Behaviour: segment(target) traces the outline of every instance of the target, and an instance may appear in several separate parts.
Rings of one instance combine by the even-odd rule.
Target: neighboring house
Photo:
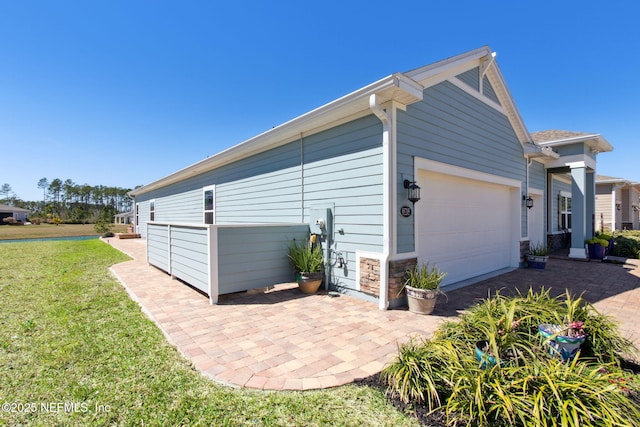
[[[128,212],[121,213],[114,215],[114,223],[117,224],[132,224],[133,222],[134,217],[134,213],[135,212],[132,211]]]
[[[609,230],[635,230],[640,229],[640,183],[634,182],[620,178],[598,175],[596,177],[596,229],[600,231]]]
[[[586,258],[585,249],[585,239],[592,237],[596,229],[595,216],[595,182],[596,158],[598,153],[612,151],[613,147],[599,134],[554,130],[548,130],[531,134],[533,141],[539,146],[552,149],[561,156],[557,159],[545,162],[546,177],[546,228],[549,244],[553,247],[564,247],[565,241],[570,243],[569,256],[575,258]]]
[[[329,265],[327,271],[331,288],[377,302],[381,310],[404,303],[399,294],[406,270],[420,261],[435,264],[448,274],[443,282],[444,289],[462,286],[483,275],[494,274],[521,266],[529,243],[544,243],[562,219],[573,232],[571,256],[585,258],[584,239],[592,234],[586,218],[593,216],[593,176],[596,152],[612,149],[601,137],[569,142],[559,139],[536,145],[527,130],[490,49],[485,47],[407,72],[393,74],[224,151],[129,193],[135,198],[135,225],[147,242],[149,262],[205,292],[216,303],[218,295],[294,279],[286,260],[286,243],[318,233]],[[574,212],[554,214],[557,188],[566,194]],[[408,192],[418,186],[421,198],[412,205]]]
[[[3,220],[4,218],[13,217],[17,221],[21,222],[25,222],[28,218],[30,211],[25,209],[4,204],[0,204],[0,225],[4,225],[6,224]]]

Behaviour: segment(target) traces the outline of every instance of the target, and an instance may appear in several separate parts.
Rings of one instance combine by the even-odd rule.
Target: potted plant
[[[431,314],[434,310],[438,295],[443,293],[439,288],[441,282],[447,273],[442,272],[435,266],[431,267],[427,264],[417,265],[407,272],[407,278],[404,284],[403,288],[406,292],[408,303],[409,311],[419,314]]]
[[[586,241],[588,248],[589,258],[593,259],[597,259],[601,260],[604,259],[606,249],[609,245],[609,241],[596,237],[587,240]]]
[[[527,255],[527,263],[530,268],[540,269],[544,269],[549,258],[549,249],[547,246],[540,244],[535,245],[531,246]]]
[[[549,351],[552,355],[559,356],[565,361],[571,360],[576,354],[580,347],[586,339],[586,335],[583,329],[584,323],[581,321],[568,322],[563,325],[551,324],[541,324],[538,328],[540,334],[545,340],[545,345],[549,346]]]
[[[322,248],[318,245],[314,245],[309,242],[294,243],[288,248],[288,257],[294,268],[297,282],[300,290],[304,293],[315,293],[319,288],[324,277],[324,261]]]
[[[610,234],[603,233],[599,233],[596,237],[600,239],[607,240],[608,244],[606,249],[606,253],[607,255],[612,254],[614,248],[615,242],[614,236]]]

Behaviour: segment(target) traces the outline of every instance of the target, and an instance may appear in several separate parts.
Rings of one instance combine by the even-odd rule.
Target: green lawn
[[[200,374],[168,344],[159,330],[141,311],[107,269],[112,264],[126,260],[126,256],[99,240],[0,244],[0,405],[0,425],[73,426],[99,425],[138,426],[218,425],[315,426],[333,425],[358,426],[400,426],[417,425],[417,421],[400,414],[386,401],[382,392],[371,388],[356,386],[346,386],[324,391],[298,392],[265,392],[231,388],[217,384]]]
[[[31,238],[69,237],[76,236],[96,236],[100,233],[96,232],[94,224],[63,224],[57,225],[44,223],[39,225],[28,225],[14,226],[4,225],[0,226],[0,240],[26,239]],[[113,232],[125,232],[127,227],[126,225],[114,225]]]

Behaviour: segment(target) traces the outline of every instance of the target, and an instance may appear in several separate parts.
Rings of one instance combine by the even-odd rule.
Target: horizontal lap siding
[[[540,190],[545,190],[545,182],[546,172],[544,164],[534,161],[529,167],[529,187]]]
[[[613,230],[612,221],[612,187],[609,183],[605,185],[601,184],[596,186],[595,203],[596,216],[596,228],[600,230],[605,229],[609,229]]]
[[[529,188],[534,189],[540,190],[544,192],[546,188],[546,180],[547,172],[543,164],[533,160],[529,168]],[[543,212],[547,212],[547,206],[548,202],[546,197],[542,197],[543,207]],[[543,225],[545,232],[548,228],[547,224],[548,220],[547,215],[543,215]]]
[[[526,181],[526,163],[523,156],[523,150],[507,117],[503,114],[448,82],[443,82],[424,91],[423,101],[408,106],[406,112],[398,111],[398,153],[397,157],[398,169],[398,184],[400,188],[403,179],[414,179],[414,158],[419,157],[503,177]],[[406,218],[398,216],[398,253],[415,251],[413,216]],[[398,187],[398,206],[407,205],[406,192]],[[521,234],[526,236],[526,221],[521,221]],[[428,200],[417,202],[427,206]]]
[[[160,226],[151,224],[148,226],[147,245],[147,258],[149,263],[165,271],[169,272],[168,242],[168,231],[166,226]]]
[[[302,217],[302,206],[300,190],[300,153],[299,142],[294,142],[250,157],[151,192],[141,195],[136,199],[147,201],[154,198],[156,202],[156,221],[191,223],[204,223],[203,204],[203,188],[215,184],[216,223],[255,223],[300,222]],[[148,221],[148,213],[141,221]]]
[[[208,293],[208,251],[207,228],[193,228],[171,227],[171,271],[172,275],[181,279],[204,292]]]
[[[310,209],[332,205],[334,209],[334,229],[332,251],[341,253],[346,263],[346,269],[333,269],[332,282],[341,287],[355,289],[355,251],[383,252],[383,168],[382,145],[382,125],[376,117],[372,115],[305,139],[304,156],[304,193],[305,221],[312,222],[316,219],[308,217]]]
[[[219,293],[224,294],[287,282],[294,281],[293,268],[290,264],[287,255],[288,247],[294,240],[303,241],[307,239],[309,231],[308,224],[283,226],[231,227],[219,227],[218,232],[218,245]]]
[[[300,222],[302,217],[300,166],[291,168],[223,184],[216,185],[216,223],[220,224],[231,223],[257,223]]]

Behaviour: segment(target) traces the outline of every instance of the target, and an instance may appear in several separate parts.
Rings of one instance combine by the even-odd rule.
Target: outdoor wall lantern
[[[523,194],[523,199],[525,202],[525,206],[529,209],[530,209],[534,206],[534,202],[531,196],[528,196]]]
[[[621,209],[621,204],[620,202],[616,202],[616,210],[620,211]]]
[[[412,181],[405,179],[403,183],[405,189],[407,189],[407,194],[408,200],[412,202],[415,205],[416,202],[420,200],[420,188],[416,183],[415,181]]]

